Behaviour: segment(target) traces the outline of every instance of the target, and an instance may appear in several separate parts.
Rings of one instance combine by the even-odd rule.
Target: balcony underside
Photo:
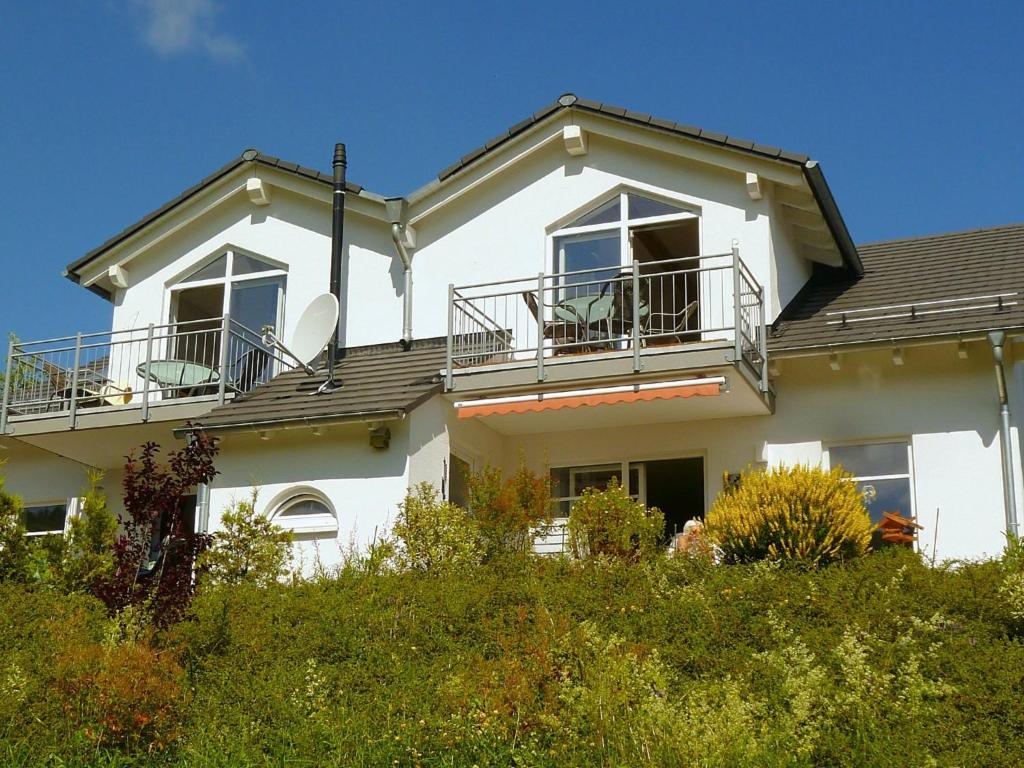
[[[537,382],[537,368],[534,362],[500,364],[459,370],[454,378],[455,388],[446,395],[454,403],[461,418],[472,418],[500,433],[510,435],[738,417],[770,415],[775,407],[772,392],[762,393],[759,380],[745,362],[735,363],[731,361],[731,348],[713,347],[664,349],[643,358],[640,372],[634,372],[633,354],[608,353],[560,360],[544,365],[545,381]]]

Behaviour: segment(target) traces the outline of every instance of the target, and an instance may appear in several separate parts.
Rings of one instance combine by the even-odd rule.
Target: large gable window
[[[578,217],[552,234],[552,269],[559,277],[559,301],[579,307],[606,293],[612,280],[622,274],[624,268],[636,262],[644,279],[641,284],[645,333],[668,342],[682,340],[675,332],[695,330],[698,293],[696,261],[700,254],[698,214],[682,206],[635,192],[622,191]]]
[[[181,278],[171,287],[170,322],[176,325],[178,334],[173,352],[175,358],[215,367],[218,356],[218,331],[225,314],[229,314],[237,330],[252,344],[258,344],[263,327],[269,327],[279,333],[282,324],[286,271],[273,263],[238,251],[229,250],[216,256]]]

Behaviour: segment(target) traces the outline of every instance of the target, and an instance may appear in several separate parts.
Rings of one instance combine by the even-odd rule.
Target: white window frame
[[[232,286],[237,283],[278,282],[278,294],[276,328],[279,334],[283,333],[287,277],[288,273],[287,268],[280,266],[260,272],[240,275],[233,275],[234,257],[235,253],[273,266],[281,264],[266,257],[240,249],[229,247],[218,251],[192,266],[169,283],[167,287],[168,299],[168,324],[176,323],[178,297],[182,291],[195,288],[224,285],[221,316],[229,313]],[[223,256],[226,257],[225,276],[192,281],[187,281],[188,276],[195,273]],[[250,329],[257,333],[262,329]]]
[[[914,468],[912,439],[905,436],[896,436],[892,437],[830,443],[825,447],[823,459],[826,469],[832,470],[832,464],[831,449],[838,448],[877,445],[899,443],[905,445],[907,453],[907,473],[902,473],[862,476],[852,476],[851,482],[860,483],[881,480],[888,480],[907,479],[909,483],[911,516],[916,519],[917,515],[916,486]]]
[[[632,264],[632,243],[631,230],[639,226],[647,226],[696,219],[700,228],[701,215],[699,211],[694,211],[691,204],[649,191],[635,188],[620,188],[616,193],[596,200],[574,215],[571,220],[575,220],[613,201],[617,195],[619,199],[620,213],[618,221],[578,226],[561,226],[547,235],[547,249],[548,259],[554,273],[559,274],[565,271],[562,254],[554,248],[558,239],[569,236],[619,231],[620,259],[619,268]],[[628,208],[628,197],[631,194],[685,209],[676,213],[647,217],[631,218]],[[698,230],[698,248],[702,252],[700,231]]]
[[[79,500],[76,496],[72,498],[43,500],[35,500],[30,503],[22,503],[22,511],[33,508],[64,505],[65,509],[64,524],[62,528],[44,531],[26,531],[26,537],[34,537],[56,535],[66,536],[72,515],[77,515],[79,510]]]
[[[314,489],[306,488],[298,488],[285,493],[272,505],[269,520],[284,529],[297,534],[318,534],[329,533],[337,536],[340,527],[337,512],[333,505],[325,495]],[[282,516],[289,508],[306,501],[313,501],[323,505],[329,512],[308,515]]]

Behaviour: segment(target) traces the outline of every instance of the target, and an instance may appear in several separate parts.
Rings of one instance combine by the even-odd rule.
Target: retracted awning
[[[681,398],[718,396],[722,392],[726,382],[725,377],[718,376],[598,388],[548,392],[460,401],[454,403],[459,419],[500,415],[534,413],[547,411]]]

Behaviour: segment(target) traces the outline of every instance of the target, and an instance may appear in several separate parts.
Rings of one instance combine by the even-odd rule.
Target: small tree
[[[400,508],[392,531],[401,546],[397,555],[400,566],[411,570],[434,573],[449,571],[475,564],[479,561],[477,522],[467,511],[456,505],[439,499],[436,489],[429,483],[425,482],[411,488]]]
[[[100,486],[104,474],[91,469],[87,474],[89,487],[82,499],[80,513],[69,520],[68,531],[59,569],[63,588],[67,591],[97,591],[114,574],[114,556],[118,525],[116,517],[108,508],[106,495]]]
[[[273,523],[265,516],[256,512],[258,493],[254,488],[249,498],[232,504],[222,515],[220,530],[211,537],[210,546],[198,557],[197,568],[205,582],[227,584],[252,583],[262,586],[270,585],[286,575],[291,564],[293,535]]]
[[[659,551],[661,538],[664,531],[664,515],[656,508],[647,509],[642,503],[631,498],[613,477],[605,491],[588,488],[572,506],[569,517],[568,530],[570,551],[578,558],[602,555],[637,561]]]
[[[516,472],[506,480],[499,469],[489,466],[468,478],[469,506],[479,532],[482,553],[486,560],[502,554],[525,554],[531,551],[534,539],[552,520],[551,477],[534,473],[521,462]]]
[[[816,467],[796,466],[775,468],[769,471],[749,471],[743,474],[737,484],[721,493],[707,515],[707,528],[722,550],[726,562],[748,562],[763,559],[797,561],[815,567],[864,555],[870,545],[872,525],[860,491],[847,474],[838,469],[827,471]]]
[[[216,439],[199,430],[192,430],[185,448],[168,454],[168,462],[163,465],[158,462],[159,446],[152,442],[145,443],[137,459],[133,453],[126,458],[123,481],[124,503],[127,515],[114,549],[114,568],[112,576],[99,586],[98,594],[112,612],[129,605],[147,604],[152,610],[155,620],[162,625],[177,620],[186,610],[194,592],[193,567],[197,556],[206,546],[209,537],[196,534],[185,527],[182,512],[182,500],[194,486],[207,483],[217,474],[213,461],[218,451]],[[154,530],[159,531],[162,525],[167,535],[160,562],[155,572],[140,580],[140,572],[147,560]]]

